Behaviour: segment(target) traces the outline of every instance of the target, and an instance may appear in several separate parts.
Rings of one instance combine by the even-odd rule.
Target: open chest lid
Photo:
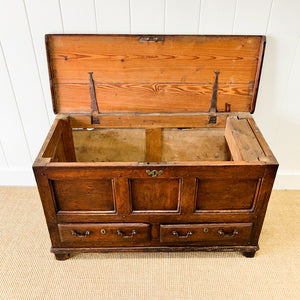
[[[216,112],[254,112],[265,44],[265,36],[232,36],[170,35],[145,36],[137,35],[62,35],[46,35],[46,43],[54,113],[89,113],[93,112],[106,113],[179,113],[209,112],[211,107],[213,94],[215,94]]]

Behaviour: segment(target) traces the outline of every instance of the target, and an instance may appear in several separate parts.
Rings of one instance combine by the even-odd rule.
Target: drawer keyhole
[[[106,230],[105,229],[101,229],[100,232],[102,234],[106,234]]]

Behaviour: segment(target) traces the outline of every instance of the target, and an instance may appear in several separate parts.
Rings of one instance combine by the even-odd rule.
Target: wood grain
[[[54,82],[59,83],[87,83],[86,74],[89,69],[94,72],[95,82],[206,82],[213,81],[214,70],[224,68],[224,74],[223,81],[220,77],[220,82],[249,82],[254,79],[261,37],[236,36],[232,37],[220,36],[165,36],[164,42],[139,42],[140,36],[85,35],[51,35],[50,40],[50,52],[55,74]]]
[[[160,242],[187,243],[194,242],[203,243],[206,245],[212,245],[217,244],[221,242],[223,246],[224,245],[229,245],[244,244],[249,238],[251,231],[252,227],[252,223],[228,223],[224,224],[190,224],[160,225]],[[223,230],[226,234],[231,235],[234,230],[238,230],[238,234],[233,236],[228,237],[224,236],[225,237],[220,236],[219,230]],[[190,232],[191,234],[187,236],[187,232]],[[174,235],[173,232],[177,232],[177,235]]]
[[[230,113],[219,113],[217,119],[217,124],[209,124],[209,114],[201,113],[195,114],[191,113],[175,114],[158,114],[103,114],[99,115],[100,123],[99,125],[95,124],[91,124],[91,116],[88,114],[70,114],[70,123],[72,128],[156,128],[160,127],[173,128],[199,127],[210,128],[225,128],[226,120]],[[240,116],[245,114],[250,115],[249,113],[236,113]],[[235,116],[235,113],[231,114]]]
[[[205,84],[201,83],[196,84],[182,83],[158,83],[122,83],[116,84],[108,83],[95,85],[99,110],[101,113],[114,112],[208,112],[209,110],[213,84],[209,83]],[[89,85],[85,84],[54,84],[54,88],[57,99],[57,109],[60,113],[77,112],[87,113],[91,111],[90,106]],[[252,84],[246,83],[235,84],[233,83],[224,84],[219,84],[217,108],[218,112],[226,112],[226,103],[231,104],[231,111],[237,112],[242,111],[249,111],[252,97]]]
[[[111,179],[92,179],[72,180],[66,179],[68,180],[62,180],[52,181],[52,185],[58,210],[61,211],[114,211],[115,207],[113,195],[113,185]]]
[[[226,101],[232,102],[232,111],[249,111],[251,105],[253,90],[257,72],[261,46],[261,36],[164,36],[164,41],[154,42],[140,41],[141,36],[111,35],[49,35],[47,39],[48,55],[51,81],[53,85],[54,104],[56,112],[89,112],[89,107],[81,101],[85,97],[84,102],[89,100],[88,87],[83,86],[88,83],[88,72],[93,72],[94,79],[97,87],[100,111],[155,111],[159,111],[158,107],[164,111],[186,111],[186,106],[192,111],[208,111],[208,102],[210,98],[215,71],[219,71],[220,95],[221,106],[220,111],[224,110]],[[137,105],[137,99],[144,102],[140,106],[132,107],[133,104]],[[199,102],[205,102],[199,109]],[[168,99],[175,99],[171,104]],[[237,101],[231,99],[239,96]]]
[[[78,162],[106,162],[141,161],[145,161],[145,131],[142,129],[97,129],[93,130],[73,130],[73,136],[75,148],[76,158]]]
[[[230,153],[224,137],[224,128],[204,128],[190,129],[184,128],[186,129],[164,129],[162,137],[162,162],[183,161],[223,161],[230,160]]]
[[[58,226],[61,239],[64,244],[71,243],[78,245],[89,245],[94,244],[103,245],[120,245],[145,244],[150,238],[150,229],[148,224],[141,224],[131,223],[127,224],[121,223],[109,224],[98,224],[59,224]],[[72,230],[80,235],[89,232],[87,236],[83,237],[79,237],[73,234],[72,235]],[[131,237],[129,238],[125,238],[122,236],[131,236],[133,229],[136,233]],[[105,230],[105,233],[101,233],[101,230]],[[118,234],[118,230],[120,230],[121,234]]]
[[[145,156],[146,162],[159,162],[161,161],[162,153],[162,129],[160,128],[157,128],[153,129],[147,129],[145,130],[146,140],[146,152]]]
[[[169,179],[151,178],[147,179],[130,179],[130,191],[132,206],[132,211],[171,211],[176,212],[178,209],[181,196],[181,181],[178,179]]]
[[[72,162],[76,162],[76,158],[75,154],[74,143],[72,133],[72,129],[69,122],[68,118],[64,118],[66,119],[61,119],[60,125],[62,129],[62,139],[65,157],[66,159],[66,161]]]
[[[230,152],[227,146],[224,136],[224,128],[215,128],[167,129],[155,128],[153,129],[117,129],[73,130],[76,156],[78,162],[124,162],[128,161],[145,162],[160,162],[189,161],[223,161],[230,160]]]
[[[240,178],[232,179],[210,179],[198,178],[197,181],[196,210],[234,210],[251,209],[255,199],[258,186],[259,182],[259,178],[254,178],[244,179]]]
[[[66,162],[67,160],[65,153],[64,144],[63,140],[61,135],[60,135],[56,142],[53,153],[51,156],[51,161],[56,162]]]
[[[235,117],[231,117],[227,119],[225,131],[225,137],[227,141],[230,150],[234,161],[240,160],[244,161],[258,161],[265,158],[265,154],[262,149],[247,120],[248,119],[238,119]]]

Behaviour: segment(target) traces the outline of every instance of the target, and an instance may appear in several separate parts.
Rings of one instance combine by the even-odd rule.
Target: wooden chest
[[[58,114],[33,167],[52,243],[51,251],[55,254],[57,259],[67,259],[72,252],[143,251],[239,251],[248,257],[253,257],[258,248],[258,241],[278,165],[275,158],[250,114],[254,111],[266,37],[260,36],[168,36],[106,35],[47,35],[46,40],[54,112]]]

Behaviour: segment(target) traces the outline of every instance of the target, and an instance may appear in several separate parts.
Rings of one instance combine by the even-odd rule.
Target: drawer
[[[127,244],[138,243],[136,244],[144,243],[150,240],[150,227],[148,224],[138,223],[97,223],[79,224],[60,224],[58,225],[60,237],[62,242],[74,242],[80,244],[90,243],[91,244],[104,243],[105,245],[110,244]]]
[[[181,243],[200,242],[201,244],[206,243],[207,245],[212,244],[227,244],[249,240],[252,227],[252,223],[217,223],[213,224],[184,224],[160,225],[160,241],[170,243],[168,242]]]

